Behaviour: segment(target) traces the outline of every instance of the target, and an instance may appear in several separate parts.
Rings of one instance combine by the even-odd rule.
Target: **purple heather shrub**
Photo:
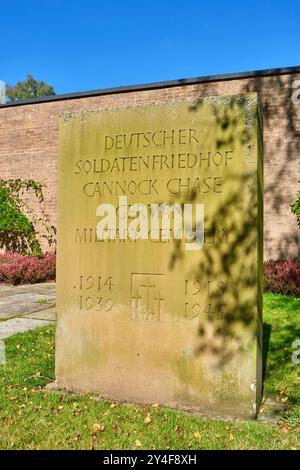
[[[295,259],[287,260],[268,261],[264,263],[264,289],[266,292],[270,292],[300,297],[300,260]]]
[[[53,253],[45,255],[41,257],[35,257],[25,256],[18,254],[5,252],[7,253],[0,253],[0,282],[14,285],[23,284],[40,283],[55,280],[55,264],[56,257]]]

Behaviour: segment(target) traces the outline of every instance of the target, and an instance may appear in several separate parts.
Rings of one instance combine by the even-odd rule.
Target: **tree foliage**
[[[35,98],[47,96],[55,95],[54,87],[50,85],[43,81],[39,81],[34,78],[32,74],[27,74],[26,80],[17,82],[15,86],[7,87],[7,91],[6,93],[9,98],[14,101],[19,100]]]
[[[55,244],[56,229],[51,224],[48,216],[45,212],[42,204],[44,200],[42,184],[33,180],[23,180],[19,179],[13,180],[6,180],[0,179],[0,249],[4,249],[13,252],[28,255],[38,256],[42,254],[40,239],[45,238],[49,247]],[[29,205],[28,198],[24,197],[29,191],[33,192],[40,206],[38,213]],[[35,228],[38,227],[39,233]]]

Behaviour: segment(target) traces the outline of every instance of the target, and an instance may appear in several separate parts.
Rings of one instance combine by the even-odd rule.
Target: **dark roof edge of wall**
[[[8,107],[35,104],[57,101],[84,98],[105,95],[130,92],[152,90],[156,89],[204,83],[233,80],[242,79],[264,77],[294,74],[300,74],[300,66],[293,66],[295,67],[275,68],[254,71],[224,74],[173,80],[142,84],[100,89],[90,91],[78,92],[73,93],[48,96],[33,99],[13,101],[5,104],[0,104],[0,108],[4,108]]]

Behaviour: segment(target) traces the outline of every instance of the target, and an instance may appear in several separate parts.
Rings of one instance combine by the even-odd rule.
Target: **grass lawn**
[[[7,363],[0,366],[0,449],[187,449],[300,449],[300,364],[296,365],[291,361],[293,340],[300,339],[300,300],[280,295],[266,294],[264,298],[265,348],[265,395],[286,403],[289,408],[278,425],[265,424],[254,422],[230,422],[199,418],[191,415],[157,406],[120,405],[104,400],[95,401],[88,395],[73,396],[58,392],[46,392],[43,387],[54,379],[54,327],[46,327],[29,333],[16,335],[6,340]]]

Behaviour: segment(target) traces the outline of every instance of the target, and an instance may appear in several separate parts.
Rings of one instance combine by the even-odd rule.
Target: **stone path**
[[[42,284],[36,284],[17,286],[12,286],[0,285],[0,340],[4,339],[17,333],[31,330],[38,327],[47,325],[54,322],[56,318],[55,301],[55,283],[44,283]]]

